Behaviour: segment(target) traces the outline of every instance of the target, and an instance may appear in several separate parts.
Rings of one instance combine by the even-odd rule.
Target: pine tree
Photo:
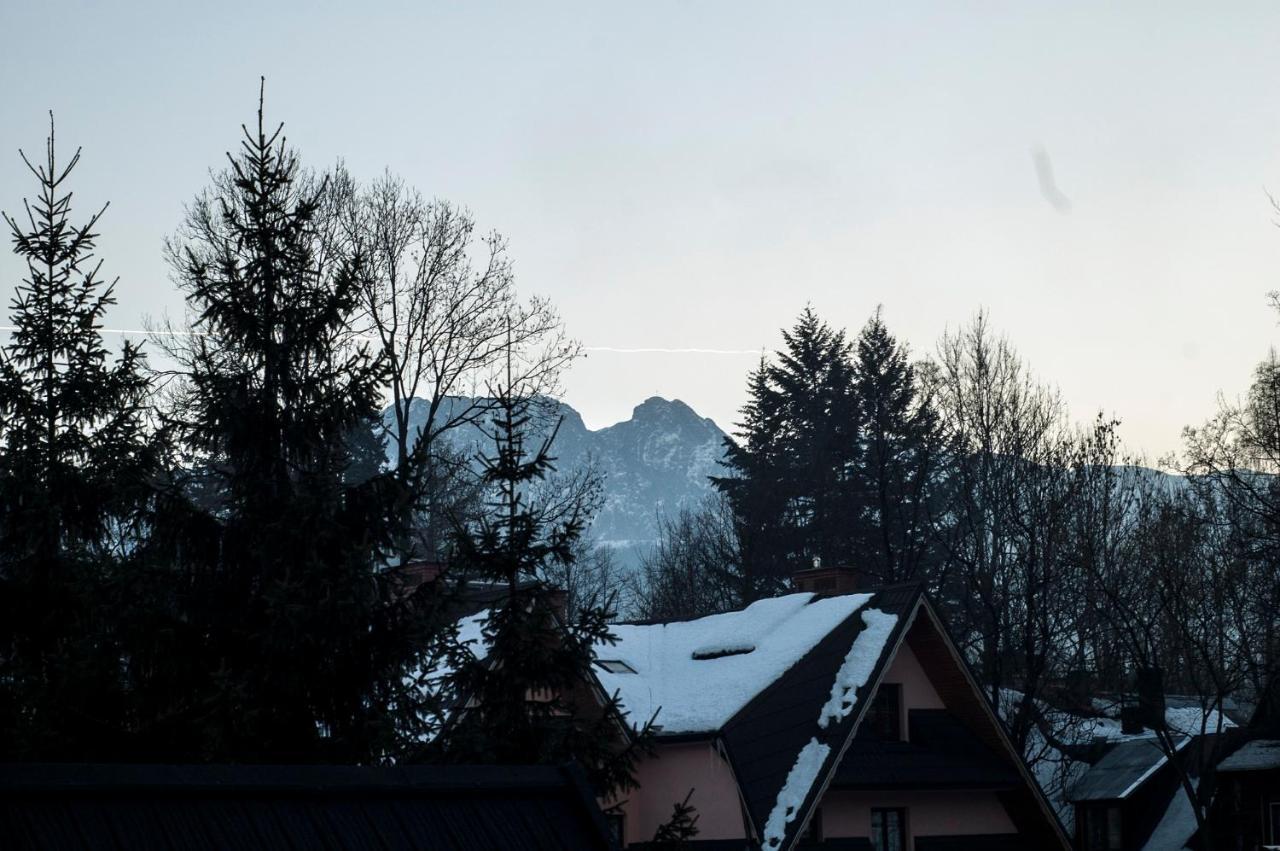
[[[106,206],[81,226],[71,222],[71,194],[65,186],[80,157],[79,149],[64,165],[57,160],[52,117],[45,158],[38,166],[22,156],[41,188],[36,201],[25,203],[25,223],[5,213],[17,255],[24,261],[27,275],[11,303],[12,338],[0,354],[0,755],[23,758],[106,758],[119,750],[125,725],[120,646],[111,602],[121,581],[121,565],[136,545],[136,526],[154,460],[146,424],[149,389],[140,348],[127,341],[114,359],[108,355],[100,324],[113,299],[113,284],[100,277],[101,261],[95,261],[96,226]]]
[[[856,526],[860,537],[858,544],[860,569],[881,581],[890,583],[924,578],[932,565],[929,525],[937,483],[938,415],[929,398],[924,395],[907,351],[889,333],[878,310],[859,335],[856,344],[854,391],[858,400],[860,432],[863,450],[855,469],[856,486],[863,499],[863,513]]]
[[[152,745],[200,759],[363,762],[385,758],[420,733],[419,702],[408,675],[418,667],[431,627],[386,566],[386,555],[401,533],[402,505],[410,496],[396,476],[371,469],[368,442],[360,437],[374,432],[386,372],[380,359],[350,340],[362,259],[327,241],[324,223],[327,183],[305,172],[278,129],[267,131],[260,99],[256,130],[245,129],[241,150],[188,212],[185,228],[170,246],[170,259],[195,321],[190,345],[180,351],[186,390],[166,414],[188,461],[172,470],[150,555],[156,571],[169,572],[174,597],[156,601],[149,632],[170,637],[150,644],[144,666],[151,678],[141,685]]]
[[[695,806],[689,803],[695,789],[691,788],[683,801],[674,803],[671,819],[659,826],[652,841],[652,847],[666,849],[686,848],[688,843],[695,839],[700,832],[697,823],[699,817]]]
[[[596,645],[613,642],[608,605],[580,605],[573,622],[567,622],[560,610],[558,591],[546,580],[571,565],[587,518],[584,500],[545,498],[541,487],[555,467],[551,451],[559,425],[533,447],[526,444],[536,400],[519,393],[508,372],[508,381],[493,392],[493,413],[488,433],[492,453],[482,458],[484,483],[489,494],[487,510],[478,521],[457,524],[452,570],[469,578],[505,585],[505,599],[490,611],[483,628],[483,648],[463,648],[444,686],[467,706],[446,729],[436,747],[444,759],[454,762],[492,764],[557,764],[572,761],[582,765],[600,797],[606,798],[635,787],[633,772],[636,759],[650,744],[649,725],[628,728],[616,695],[599,704],[590,688]]]
[[[851,349],[843,331],[833,330],[807,307],[791,330],[783,330],[784,350],[752,374],[736,444],[728,444],[725,463],[731,474],[713,481],[730,499],[739,523],[744,562],[755,575],[771,577],[775,586],[796,571],[810,565],[816,556],[830,563],[851,564],[856,554],[854,525],[860,512],[852,476],[860,451]]]

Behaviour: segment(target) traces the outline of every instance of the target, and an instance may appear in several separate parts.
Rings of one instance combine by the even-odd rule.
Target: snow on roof
[[[887,640],[898,620],[897,616],[873,609],[862,612],[864,627],[857,635],[832,685],[830,697],[822,708],[818,721],[819,726],[825,729],[831,721],[839,722],[851,713],[856,703],[856,691],[866,684],[882,654]]]
[[[1175,791],[1166,810],[1143,847],[1143,851],[1172,851],[1183,849],[1196,831],[1198,826],[1191,800],[1180,785]],[[1192,785],[1198,792],[1199,778],[1192,778]]]
[[[870,600],[871,593],[818,598],[808,592],[757,601],[744,609],[688,621],[649,625],[619,624],[612,627],[618,643],[596,645],[597,657],[622,661],[637,673],[596,672],[606,693],[618,692],[623,709],[629,713],[632,723],[643,724],[657,712],[655,722],[665,734],[716,731],[752,699],[797,662],[825,636]]]
[[[1218,767],[1220,771],[1247,771],[1268,770],[1280,768],[1280,740],[1258,739],[1247,743],[1220,763]]]
[[[795,819],[830,751],[830,746],[819,742],[813,737],[802,749],[791,769],[765,824],[764,835],[764,845],[770,848],[777,848],[786,836],[786,826]]]

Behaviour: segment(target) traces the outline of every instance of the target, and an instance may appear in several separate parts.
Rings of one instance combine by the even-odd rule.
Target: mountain
[[[588,429],[579,413],[567,403],[549,400],[547,422],[559,417],[561,424],[553,450],[558,471],[568,474],[592,464],[604,477],[603,505],[590,528],[591,537],[616,549],[622,563],[631,563],[657,538],[657,518],[661,513],[673,514],[684,506],[694,505],[712,492],[708,477],[722,473],[719,462],[723,455],[724,432],[710,419],[700,416],[684,402],[653,396],[635,407],[629,419],[601,429]],[[449,442],[471,455],[483,449],[484,435],[477,426],[465,426],[449,431]],[[442,408],[442,415],[473,403],[469,398],[450,398]],[[425,402],[410,409],[425,417]],[[419,426],[411,416],[411,428]]]

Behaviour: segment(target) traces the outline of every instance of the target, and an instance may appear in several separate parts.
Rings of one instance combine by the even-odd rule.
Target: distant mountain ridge
[[[590,529],[590,536],[618,550],[622,561],[631,562],[657,539],[657,519],[660,514],[673,514],[682,507],[695,505],[712,492],[709,476],[724,474],[719,460],[723,457],[725,433],[711,419],[700,416],[684,402],[653,396],[635,407],[629,419],[600,429],[588,429],[578,411],[566,403],[548,400],[553,416],[559,416],[561,424],[553,450],[558,471],[567,475],[592,463],[604,475],[603,504]],[[449,431],[448,440],[455,448],[472,453],[489,448],[480,427],[467,425]],[[474,403],[471,399],[458,397],[445,400],[440,417]],[[416,402],[411,411],[411,432],[418,428],[426,414],[426,402]]]

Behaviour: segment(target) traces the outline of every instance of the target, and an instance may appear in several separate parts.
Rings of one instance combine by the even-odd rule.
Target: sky
[[[983,308],[1041,379],[1058,387],[1078,418],[1118,415],[1127,444],[1155,458],[1179,447],[1181,428],[1209,417],[1220,394],[1236,398],[1279,333],[1265,293],[1280,288],[1280,236],[1267,191],[1280,192],[1280,5],[1239,3],[1211,9],[1200,4],[601,2],[570,3],[80,2],[0,0],[0,208],[14,213],[34,190],[16,151],[40,152],[52,108],[63,150],[85,147],[73,187],[81,212],[111,200],[100,229],[104,271],[120,277],[110,326],[135,328],[182,305],[160,253],[164,239],[255,112],[259,74],[267,77],[267,109],[312,166],[343,160],[357,177],[373,178],[388,167],[424,193],[470,207],[481,227],[506,234],[521,292],[551,297],[573,335],[591,349],[713,349],[731,354],[590,352],[565,378],[565,397],[593,428],[612,424],[652,394],[682,400],[727,428],[736,419],[749,369],[808,303],[830,323],[856,331],[881,304],[888,327],[920,357]],[[0,291],[6,301],[20,270],[9,254],[0,255]]]

